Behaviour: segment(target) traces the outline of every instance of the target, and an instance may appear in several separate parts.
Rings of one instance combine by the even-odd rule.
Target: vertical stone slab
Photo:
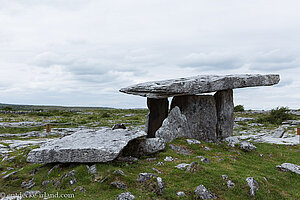
[[[190,132],[189,137],[206,141],[214,141],[218,138],[216,136],[217,116],[216,105],[214,96],[210,95],[187,95],[185,96],[177,96],[173,98],[171,105],[171,109],[177,106],[180,108],[182,114],[186,116]]]
[[[147,98],[147,105],[149,109],[149,113],[147,117],[146,123],[146,127],[147,137],[150,138],[154,138],[155,136],[155,132],[160,128],[162,124],[164,119],[167,118],[168,114],[168,111],[169,103],[167,98],[159,99]]]
[[[222,90],[224,91],[220,91],[216,92],[214,96],[215,98],[217,110],[217,118],[218,120],[216,134],[217,132],[217,138],[219,139],[223,139],[227,137],[232,136],[233,133],[234,115],[233,92],[233,90]]]

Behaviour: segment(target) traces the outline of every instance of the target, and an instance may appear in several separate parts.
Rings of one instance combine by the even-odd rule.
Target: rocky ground
[[[105,127],[111,127],[117,123],[123,123],[130,130],[142,130],[145,123],[147,110],[90,109],[73,112],[69,110],[54,110],[39,112],[0,112],[0,156],[0,195],[9,194],[15,195],[20,193],[33,199],[46,199],[44,195],[70,195],[77,199],[210,199],[300,199],[300,174],[299,170],[300,160],[300,136],[296,134],[296,128],[300,128],[300,120],[299,111],[294,111],[292,119],[277,125],[266,123],[258,123],[257,119],[269,113],[258,111],[235,112],[234,136],[229,138],[225,141],[216,144],[183,138],[177,139],[167,145],[165,150],[156,154],[137,158],[133,157],[118,159],[108,163],[34,164],[26,162],[28,153],[33,149],[48,141],[67,136],[79,131],[88,130],[99,130]],[[45,125],[51,122],[52,132],[46,132]]]

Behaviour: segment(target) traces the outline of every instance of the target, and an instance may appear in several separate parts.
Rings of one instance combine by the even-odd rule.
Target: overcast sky
[[[268,73],[278,73],[282,77],[278,86],[234,89],[235,104],[241,104],[250,109],[268,109],[280,106],[287,106],[300,109],[300,0],[294,0],[188,0],[154,0],[148,1],[132,0],[0,0],[0,103],[58,105],[104,106],[125,108],[146,107],[146,98],[119,93],[119,89],[136,83],[205,74]]]

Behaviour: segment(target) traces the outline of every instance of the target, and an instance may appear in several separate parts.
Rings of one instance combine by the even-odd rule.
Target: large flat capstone
[[[149,82],[138,84],[124,88],[120,89],[120,91],[128,94],[139,95],[144,97],[153,98],[163,98],[175,96],[190,95],[196,95],[201,93],[214,92],[223,90],[227,90],[237,88],[251,87],[260,86],[268,86],[277,84],[280,80],[279,75],[275,74],[262,75],[258,74],[237,74],[233,75],[202,75],[191,77],[185,78],[173,79],[162,81],[157,81]]]
[[[50,142],[43,145],[40,148],[34,149],[28,154],[27,161],[37,163],[49,163],[58,162],[62,163],[73,162],[108,162],[114,160],[128,143],[129,141],[148,135],[143,131],[131,131],[123,129],[118,129],[114,130],[108,129],[102,129],[97,131],[93,130],[85,130],[77,132],[69,136],[64,137]]]

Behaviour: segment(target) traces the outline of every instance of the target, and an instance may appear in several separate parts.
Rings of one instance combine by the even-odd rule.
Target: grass
[[[128,186],[127,191],[131,192],[138,199],[196,199],[194,191],[198,185],[203,184],[208,189],[216,194],[219,199],[229,200],[234,199],[300,199],[300,177],[290,172],[282,172],[276,169],[276,165],[286,162],[300,164],[300,158],[299,154],[300,146],[292,146],[265,144],[255,144],[258,150],[251,152],[244,152],[235,147],[230,147],[223,143],[219,144],[207,143],[188,145],[185,138],[175,139],[172,144],[184,146],[192,151],[192,155],[182,155],[177,153],[168,146],[164,151],[151,156],[144,156],[134,163],[119,163],[115,162],[105,163],[97,163],[98,178],[89,174],[85,163],[64,164],[48,174],[49,170],[56,164],[34,164],[26,162],[26,157],[30,150],[38,146],[32,146],[10,152],[9,157],[16,156],[13,162],[4,161],[0,163],[0,177],[4,176],[3,171],[9,173],[21,168],[24,169],[6,179],[0,179],[0,192],[8,194],[23,193],[27,190],[21,187],[21,183],[34,177],[35,186],[29,190],[37,190],[51,194],[74,194],[76,199],[114,199],[125,190],[115,188],[109,184],[114,181],[122,181]],[[73,127],[82,125],[94,127],[106,126],[110,127],[116,123],[125,123],[127,127],[139,126],[144,124],[147,110],[97,109],[90,109],[80,113],[71,112],[63,115],[41,116],[31,113],[30,115],[0,114],[0,118],[16,121],[38,121],[53,120],[54,127],[58,126]],[[157,194],[155,181],[142,184],[137,182],[138,174],[144,172],[153,173],[161,177],[165,184],[165,189],[162,195]],[[76,170],[75,177],[77,181],[73,186],[69,184],[70,178],[63,178],[59,188],[50,182],[47,186],[42,186],[42,182],[46,180],[55,182],[72,170]],[[201,165],[195,172],[185,172],[174,167],[178,164],[192,162],[196,161]],[[254,177],[260,185],[255,197],[250,197],[249,188],[245,180],[248,177]],[[6,128],[6,132],[0,128],[0,133],[20,133],[30,131],[38,127],[28,128]],[[227,188],[226,182],[221,178],[224,173],[237,185],[231,189]],[[264,114],[255,115],[246,112],[242,114],[237,112],[238,116],[257,118]],[[199,158],[194,158],[201,155],[209,159],[211,163],[202,163]],[[121,169],[127,176],[113,174],[113,170]],[[184,191],[187,196],[183,198],[176,197],[177,191]],[[177,159],[171,162],[163,161],[167,155]],[[82,186],[87,192],[73,191],[77,186]],[[248,129],[250,125],[241,123],[243,131]],[[158,174],[151,168],[156,167],[163,174]],[[156,158],[156,161],[147,161],[151,157]],[[62,122],[70,123],[65,125],[58,125]],[[210,151],[204,149],[203,147],[211,147]],[[274,124],[266,128],[275,128]],[[162,161],[165,165],[156,165]],[[8,166],[15,169],[7,170]],[[8,145],[2,142],[3,145]]]

